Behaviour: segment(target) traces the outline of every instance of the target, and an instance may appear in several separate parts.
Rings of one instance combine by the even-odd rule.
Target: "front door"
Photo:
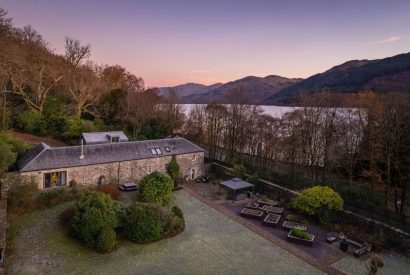
[[[191,179],[195,179],[195,169],[192,169],[191,172]]]

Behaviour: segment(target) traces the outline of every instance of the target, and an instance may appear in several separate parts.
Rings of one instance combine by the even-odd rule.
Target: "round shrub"
[[[296,210],[302,213],[310,215],[316,215],[319,219],[320,222],[325,224],[329,222],[332,214],[343,209],[343,200],[339,194],[329,187],[325,186],[314,186],[314,187],[307,189],[300,195],[291,201],[291,206]]]
[[[108,252],[112,250],[115,247],[116,243],[116,232],[111,228],[103,228],[98,235],[96,242],[96,250],[100,252]]]
[[[139,188],[141,199],[141,201],[149,203],[154,203],[163,205],[169,202],[171,197],[174,184],[172,180],[169,176],[156,171],[152,173],[143,177],[139,183]]]
[[[136,242],[144,243],[145,242],[149,242],[161,239],[163,230],[162,229],[162,215],[161,210],[157,206],[146,204],[136,203],[130,207],[127,212],[125,224],[125,231],[128,238]]]
[[[92,248],[96,247],[98,238],[100,233],[103,229],[113,229],[118,226],[117,207],[109,195],[99,192],[85,192],[77,202],[74,208],[74,215],[71,224],[71,228],[74,236]]]

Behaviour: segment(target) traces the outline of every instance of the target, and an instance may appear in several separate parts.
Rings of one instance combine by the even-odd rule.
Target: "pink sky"
[[[92,45],[92,59],[103,64],[120,64],[138,76],[143,77],[147,86],[165,86],[193,82],[207,84],[235,80],[249,75],[262,76],[273,74],[289,77],[306,77],[326,70],[335,65],[354,59],[376,59],[410,51],[410,1],[382,1],[374,0],[352,1],[273,1],[264,0],[256,1],[233,0],[207,1],[185,0],[163,1],[157,0],[119,1],[73,0],[69,1],[45,0],[3,0],[1,6],[8,10],[16,25],[32,24],[55,49],[57,53],[62,53],[64,37],[68,35]]]

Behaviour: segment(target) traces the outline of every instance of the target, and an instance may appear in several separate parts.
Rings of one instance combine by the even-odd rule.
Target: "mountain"
[[[324,72],[312,76],[293,85],[284,88],[277,93],[266,98],[264,104],[290,104],[294,103],[298,95],[302,92],[312,94],[316,92],[325,91],[339,93],[354,93],[369,90],[382,93],[387,92],[401,92],[410,93],[410,53],[406,53],[387,58],[374,60],[353,60],[334,67]]]
[[[203,94],[215,89],[224,84],[222,83],[217,83],[207,86],[202,84],[192,83],[187,83],[185,84],[180,85],[173,87],[162,87],[158,88],[158,89],[160,93],[161,94],[165,93],[171,89],[175,89],[179,94],[182,98],[186,96],[201,94]]]
[[[180,93],[182,103],[198,103],[205,104],[217,101],[221,103],[231,103],[228,96],[229,92],[236,90],[240,90],[244,92],[247,98],[254,104],[263,104],[265,99],[282,89],[301,81],[301,79],[291,79],[274,75],[269,76],[265,77],[248,76],[241,79],[222,84],[218,83],[213,85],[208,86],[192,83],[185,84],[173,87]],[[160,92],[165,92],[169,87],[159,88]]]

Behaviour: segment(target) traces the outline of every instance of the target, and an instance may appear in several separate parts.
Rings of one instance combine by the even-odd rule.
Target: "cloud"
[[[391,36],[393,37],[389,37],[389,38],[377,41],[370,42],[365,44],[367,46],[372,46],[382,44],[393,43],[398,41],[402,38],[398,36]]]

